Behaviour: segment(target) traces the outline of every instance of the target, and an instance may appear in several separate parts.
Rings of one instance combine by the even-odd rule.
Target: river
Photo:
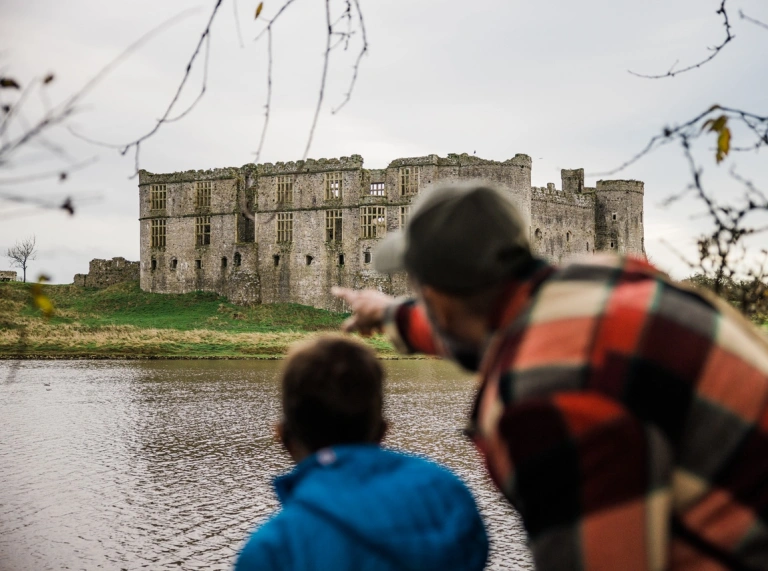
[[[292,462],[273,438],[273,426],[279,416],[277,373],[281,363],[274,361],[29,361],[14,363],[0,362],[0,570],[5,571],[47,570],[228,569],[249,531],[278,507],[270,479],[290,468]],[[387,361],[386,414],[391,426],[385,445],[425,455],[450,467],[468,483],[481,507],[493,544],[488,569],[533,569],[521,522],[488,480],[477,453],[462,434],[475,383],[451,364],[435,361]]]

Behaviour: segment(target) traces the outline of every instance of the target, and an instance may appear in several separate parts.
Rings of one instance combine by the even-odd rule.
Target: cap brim
[[[406,246],[405,234],[401,231],[395,231],[387,234],[383,240],[377,245],[374,251],[372,260],[374,269],[380,273],[389,274],[405,270],[405,266],[404,262]]]

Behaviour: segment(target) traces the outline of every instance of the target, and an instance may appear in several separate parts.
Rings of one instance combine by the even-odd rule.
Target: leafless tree
[[[690,171],[690,183],[683,191],[667,198],[664,204],[671,205],[691,196],[701,207],[708,227],[697,239],[697,255],[694,259],[678,254],[693,272],[689,282],[712,290],[730,301],[747,315],[762,323],[768,319],[768,250],[754,247],[755,237],[768,233],[768,194],[752,181],[741,176],[731,162],[729,173],[735,189],[715,191],[705,180],[705,166],[694,151],[697,146],[713,150],[712,161],[716,166],[724,166],[739,152],[765,153],[768,146],[768,108],[758,112],[752,110],[718,104],[714,104],[678,124],[664,127],[640,152],[616,169],[605,174],[613,174],[638,161],[656,149],[672,143],[680,146]],[[710,50],[710,54],[699,61],[679,69],[674,64],[667,73],[652,75],[629,72],[644,78],[660,80],[696,70],[706,74],[706,65],[723,52],[735,38],[729,14],[729,0],[721,0],[716,13],[722,20],[725,38]],[[747,25],[768,29],[768,25],[739,11],[740,20]]]
[[[21,268],[23,273],[23,282],[26,282],[26,273],[29,261],[36,259],[37,252],[35,235],[19,241],[17,241],[15,245],[7,249],[6,255],[11,261],[12,266]]]

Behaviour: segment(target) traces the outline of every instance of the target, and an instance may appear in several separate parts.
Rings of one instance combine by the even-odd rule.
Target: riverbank
[[[137,282],[118,284],[105,289],[84,288],[72,285],[46,285],[44,291],[55,307],[53,315],[46,320],[30,302],[29,283],[0,283],[0,359],[274,359],[283,357],[291,344],[322,332],[338,331],[346,315],[294,304],[261,305],[250,308],[237,306],[213,293],[202,292],[174,295],[154,294],[141,291]],[[385,338],[378,336],[365,341],[383,358],[396,358],[397,354]]]

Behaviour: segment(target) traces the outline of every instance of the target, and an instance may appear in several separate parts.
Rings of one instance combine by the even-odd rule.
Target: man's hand
[[[395,302],[395,298],[375,290],[355,290],[347,288],[333,287],[330,293],[348,303],[353,315],[342,324],[342,329],[347,332],[358,332],[365,337],[382,330],[386,309]]]

